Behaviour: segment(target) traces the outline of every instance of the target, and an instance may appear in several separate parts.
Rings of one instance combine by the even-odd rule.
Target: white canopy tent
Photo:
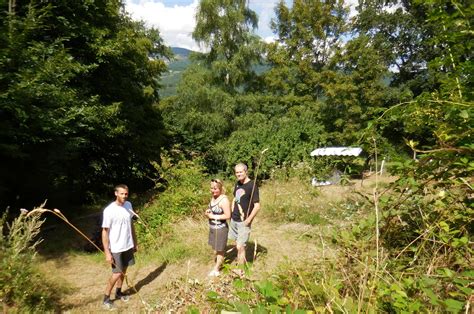
[[[356,157],[360,155],[363,149],[359,147],[324,147],[322,148],[318,148],[314,150],[309,154],[312,156],[352,156]],[[312,179],[312,186],[322,186],[336,184],[341,180],[341,173],[337,170],[333,172],[332,177],[327,180],[318,180],[314,176]]]
[[[362,148],[358,147],[325,147],[323,148],[318,148],[314,150],[309,154],[312,156],[359,156],[362,151]]]

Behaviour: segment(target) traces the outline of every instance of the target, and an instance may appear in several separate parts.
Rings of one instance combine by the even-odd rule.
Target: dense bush
[[[93,196],[109,190],[119,178],[143,190],[151,185],[149,178],[153,172],[148,160],[157,160],[164,140],[160,113],[152,105],[159,100],[157,79],[167,66],[160,57],[168,55],[157,30],[147,28],[142,24],[133,20],[123,12],[123,1],[80,2],[0,1],[0,157],[2,161],[0,168],[0,205],[3,210],[7,205],[25,207],[47,197],[52,204],[91,201]]]
[[[139,235],[146,243],[151,244],[156,243],[159,234],[165,234],[164,226],[168,227],[172,226],[172,222],[185,216],[195,214],[205,203],[209,195],[208,190],[208,186],[203,186],[203,182],[207,182],[203,167],[200,164],[199,160],[193,161],[187,160],[178,154],[172,158],[168,155],[162,156],[162,165],[154,164],[161,178],[157,183],[158,194],[139,214],[141,218],[142,225],[138,229]]]

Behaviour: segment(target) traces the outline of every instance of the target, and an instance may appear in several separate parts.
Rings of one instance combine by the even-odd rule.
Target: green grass
[[[273,219],[283,223],[288,222],[293,222],[311,225],[327,225],[336,218],[339,219],[348,214],[345,212],[351,209],[344,206],[346,200],[342,195],[344,187],[337,186],[331,191],[313,187],[307,182],[295,178],[290,180],[284,181],[280,180],[267,182],[261,189],[261,195],[264,205],[263,215],[267,215]]]

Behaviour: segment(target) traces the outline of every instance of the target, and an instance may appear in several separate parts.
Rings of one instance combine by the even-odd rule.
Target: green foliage
[[[36,260],[35,247],[41,242],[37,238],[41,226],[44,221],[40,219],[38,214],[28,218],[23,213],[12,221],[8,226],[5,220],[7,216],[5,212],[0,219],[0,267],[2,270],[0,273],[0,299],[5,311],[10,307],[15,310],[21,312],[51,311],[56,307],[59,295],[57,287],[50,282],[46,281],[35,265]]]
[[[193,38],[199,43],[211,50],[200,57],[204,59],[212,74],[212,80],[215,85],[222,87],[230,92],[235,92],[238,87],[250,85],[249,84],[255,76],[252,65],[259,62],[261,53],[261,47],[257,36],[250,31],[256,28],[258,19],[255,13],[248,8],[245,1],[209,0],[204,0],[199,3],[196,16],[196,26],[193,33]]]
[[[199,160],[191,161],[185,159],[181,156],[174,156],[173,158],[168,155],[163,155],[161,165],[154,163],[157,172],[159,172],[160,180],[156,182],[158,190],[163,192],[139,213],[141,217],[147,226],[139,226],[138,230],[139,236],[149,244],[156,244],[157,233],[161,233],[166,234],[167,230],[162,228],[162,226],[175,220],[191,215],[195,215],[206,201],[208,196],[207,189],[202,185],[205,180],[205,175]]]
[[[160,114],[151,105],[159,99],[157,78],[165,69],[165,64],[159,57],[168,55],[156,30],[146,28],[141,24],[133,21],[122,12],[121,1],[58,3],[27,1],[8,7],[7,2],[2,2],[0,13],[2,17],[0,27],[0,152],[3,162],[0,171],[4,174],[0,183],[2,204],[9,204],[18,196],[22,205],[46,194],[53,203],[69,201],[84,202],[84,197],[108,190],[118,178],[136,186],[145,185],[152,170],[148,160],[158,160],[160,147],[163,143]]]
[[[285,103],[296,100],[281,99],[270,97],[260,97],[253,94],[239,99],[239,106],[246,109],[235,120],[235,129],[229,138],[215,145],[212,151],[215,164],[219,165],[221,169],[231,172],[233,166],[238,162],[246,162],[251,170],[255,168],[260,158],[260,153],[268,147],[260,167],[261,174],[268,176],[273,168],[285,165],[292,166],[304,161],[309,161],[309,152],[319,143],[323,144],[326,140],[321,126],[315,123],[317,116],[314,109],[319,105],[311,102],[289,105]],[[284,110],[285,106],[289,107],[285,115],[277,115],[273,117],[270,112],[276,110]],[[263,114],[253,113],[252,108],[259,106],[265,110]]]
[[[167,99],[160,104],[160,108],[163,114],[164,122],[170,135],[174,138],[174,142],[179,144],[188,151],[195,152],[207,152],[211,146],[221,139],[229,134],[231,129],[231,118],[233,114],[235,106],[235,101],[231,95],[218,88],[210,84],[211,76],[210,71],[203,67],[196,65],[189,68],[183,75],[183,80],[178,87],[178,95]]]

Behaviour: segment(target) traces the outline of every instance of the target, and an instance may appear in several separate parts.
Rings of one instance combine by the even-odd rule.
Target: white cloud
[[[168,46],[181,47],[197,51],[203,51],[192,38],[192,33],[196,24],[195,15],[200,0],[125,0],[125,8],[135,20],[143,20],[147,26],[158,28],[163,39]],[[249,7],[257,13],[259,20],[258,28],[256,33],[260,36],[267,42],[275,41],[275,37],[270,28],[270,22],[274,15],[274,9],[276,5],[280,0],[249,0]],[[355,6],[359,0],[345,0],[346,4],[350,6],[350,16],[356,15]],[[286,4],[291,7],[292,0],[285,0]],[[175,3],[172,5],[165,5],[165,1],[168,3]]]
[[[358,5],[358,1],[360,0],[344,0],[344,4],[349,7],[349,19],[357,14],[356,7]]]
[[[190,5],[183,5],[165,6],[162,1],[144,0],[137,1],[127,0],[125,2],[126,11],[131,15],[133,19],[139,20],[143,20],[147,26],[159,29],[161,35],[166,45],[185,48],[193,50],[199,50],[198,46],[191,36],[195,25],[195,16],[198,0],[194,0]]]
[[[258,24],[257,34],[266,39],[273,37],[273,33],[270,27],[270,22],[273,17],[274,19],[274,9],[279,0],[254,1],[250,0],[249,1],[250,8],[257,13],[259,21]]]

